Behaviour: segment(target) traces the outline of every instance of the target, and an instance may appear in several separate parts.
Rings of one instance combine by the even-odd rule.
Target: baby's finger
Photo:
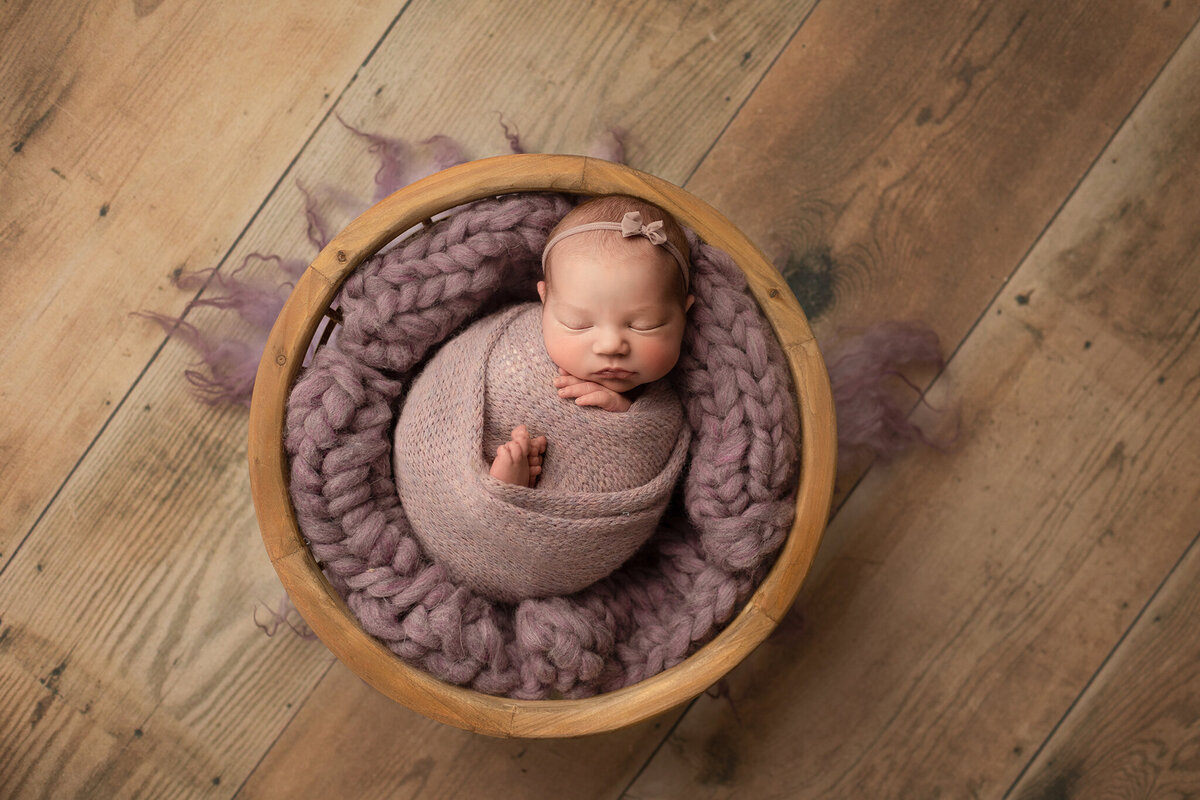
[[[572,384],[559,388],[558,393],[560,397],[569,398],[578,398],[589,393],[600,391],[604,391],[603,387],[591,382],[581,381],[582,382]]]
[[[576,398],[576,404],[580,406],[593,406],[606,407],[611,397],[611,391],[602,387],[597,390],[590,391]]]

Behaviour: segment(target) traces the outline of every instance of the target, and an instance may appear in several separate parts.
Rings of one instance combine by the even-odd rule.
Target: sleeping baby
[[[552,380],[559,397],[612,412],[627,412],[645,385],[665,377],[678,361],[687,313],[695,299],[689,294],[688,245],[676,221],[656,206],[632,197],[609,195],[589,200],[568,213],[551,232],[542,256],[543,280],[536,285],[542,302],[541,327],[546,351],[560,373]],[[490,475],[510,483],[535,487],[546,445],[546,436],[531,437],[524,423],[511,431],[511,440],[497,448]]]
[[[660,208],[632,197],[606,196],[585,202],[567,214],[551,233],[542,256],[543,279],[537,286],[541,302],[513,306],[475,322],[436,353],[410,388],[395,432],[394,467],[401,503],[424,550],[457,581],[488,597],[508,601],[572,593],[610,574],[654,533],[683,469],[691,436],[681,404],[667,376],[678,360],[692,297],[689,293],[688,247],[682,229]]]

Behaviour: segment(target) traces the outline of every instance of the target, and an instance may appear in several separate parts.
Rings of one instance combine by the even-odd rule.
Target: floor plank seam
[[[657,755],[661,749],[697,702],[699,697],[690,700],[684,710],[667,730],[628,783],[617,796],[618,800],[626,798],[630,790]]]
[[[232,795],[230,795],[230,800],[235,800],[241,793],[260,767],[292,725],[314,694],[316,690],[324,681],[337,663],[336,657],[330,659],[329,663],[301,701],[297,704],[292,715],[276,734],[269,746],[265,748],[253,767],[247,773]]]
[[[341,102],[347,90],[352,86],[361,70],[367,64],[411,4],[412,0],[407,1],[369,52],[365,60],[346,83],[336,99],[310,133],[286,167],[219,260],[208,277],[192,297],[178,321],[183,322],[197,300],[202,296],[221,269],[227,266],[230,258],[310,145],[318,132],[322,130]],[[80,466],[88,456],[161,353],[174,334],[170,333],[165,336],[94,436],[28,530],[16,544],[6,561],[0,565],[1,577],[57,500]]]
[[[102,424],[99,430],[73,465],[45,506],[35,519],[28,530],[16,543],[6,561],[0,564],[0,576],[1,578],[52,507],[95,446],[168,342],[170,337],[166,336],[161,342],[120,400],[115,405],[112,411]]]
[[[725,123],[709,145],[700,156],[679,185],[686,189],[696,172],[709,156],[714,148],[724,137],[729,128],[740,115],[745,106],[754,95],[763,81],[774,69],[778,61],[789,48],[796,35],[800,32],[812,14],[820,5],[820,0],[816,0],[792,33],[777,52],[769,64],[763,71],[754,85],[743,97],[737,108],[728,118]]]
[[[354,82],[363,68],[365,68],[377,52],[383,43],[388,39],[396,25],[411,5],[414,0],[407,0],[376,42],[362,62],[349,83],[346,88]],[[340,101],[345,90],[345,87],[335,103]],[[323,125],[325,121],[323,120],[321,124]]]
[[[1200,531],[1197,531],[1192,540],[1166,574],[1100,664],[1031,756],[1002,797],[1007,800],[1021,783],[1032,766],[1054,739],[1059,731],[1104,672],[1115,655],[1120,650],[1131,633],[1135,629],[1184,561],[1200,541]]]
[[[1200,65],[1200,0],[1130,0],[1098,11],[1084,0],[1051,15],[1029,0],[930,9],[799,0],[726,7],[688,2],[656,17],[637,6],[548,15],[472,1],[450,7],[396,0],[346,15],[263,8],[248,29],[235,2],[198,16],[136,0],[116,18],[22,11],[16,31],[38,46],[5,69],[24,88],[13,176],[46,194],[19,198],[4,236],[28,242],[57,217],[86,217],[86,235],[54,244],[57,270],[21,284],[38,341],[14,366],[40,380],[47,350],[57,365],[106,326],[135,344],[101,383],[74,367],[68,376],[90,408],[58,390],[76,425],[31,422],[19,453],[48,462],[17,478],[12,526],[0,540],[0,580],[13,608],[0,609],[0,659],[17,670],[2,692],[14,735],[1,749],[21,794],[203,794],[218,798],[365,796],[560,796],[618,800],[773,796],[949,795],[1019,800],[1184,786],[1190,781],[1200,548],[1199,463],[1194,458],[1200,326],[1196,213],[1195,65]],[[435,721],[381,695],[322,644],[242,626],[258,588],[237,579],[262,544],[245,483],[244,409],[205,405],[181,377],[198,357],[187,335],[238,336],[232,316],[201,311],[253,252],[291,248],[301,270],[319,249],[303,233],[305,194],[337,221],[368,203],[374,164],[356,130],[403,137],[411,109],[435,108],[449,129],[487,141],[489,96],[530,113],[545,104],[556,140],[587,136],[607,108],[634,122],[683,187],[712,197],[774,242],[823,331],[903,315],[941,337],[935,364],[908,364],[888,387],[897,414],[930,436],[889,459],[867,456],[835,477],[834,504],[816,544],[807,577],[761,649],[725,669],[738,705],[715,684],[639,724],[595,738],[503,741]],[[225,212],[178,244],[194,284],[161,281],[164,259],[151,253],[128,275],[147,221],[214,207]],[[259,163],[233,179],[191,155],[194,120],[218,121],[224,146],[203,149]],[[76,290],[71,266],[83,256],[109,271]],[[698,121],[682,136],[661,97],[692,109]],[[840,633],[808,630],[801,613],[854,623]],[[107,308],[80,305],[126,274]],[[252,266],[256,283],[287,279],[267,262]],[[130,313],[158,306],[162,327]],[[139,214],[119,214],[121,197],[136,198]],[[302,53],[303,75],[276,56]],[[130,559],[151,571],[130,581]],[[213,74],[196,83],[194,57]],[[274,569],[257,575],[279,589]]]
[[[1015,277],[1039,243],[1112,145],[1113,141],[1122,131],[1184,45],[1200,29],[1200,16],[1198,16],[1170,54],[1162,63],[1152,79],[1148,83],[1122,119],[1090,165],[1056,211],[988,305],[955,349],[955,354],[985,316],[986,312]],[[1200,538],[1200,531],[1168,572],[1134,619],[1126,629],[1099,666],[1025,764],[1003,796],[1009,798],[1022,781],[1032,766],[1053,740],[1062,726],[1098,679],[1131,632],[1139,623],[1146,611],[1153,603]],[[953,354],[947,360],[947,366],[953,358]]]
[[[778,50],[753,87],[746,93],[738,107],[729,117],[724,125],[714,138],[712,142],[699,157],[692,168],[681,182],[681,187],[686,188],[700,167],[711,153],[713,149],[723,138],[732,123],[740,115],[746,104],[789,47],[813,13],[820,6],[820,0],[816,1],[800,21],[793,32]],[[687,705],[683,712],[668,729],[624,788],[617,797],[624,799],[635,784],[699,699],[694,697]],[[836,509],[830,513],[830,520],[836,513]]]
[[[1200,28],[1200,16],[1198,16],[1169,55],[1162,63],[1152,79],[1148,82],[1129,109],[1114,128],[1113,132],[1098,150],[1096,155],[1073,186],[1066,194],[1063,200],[1020,258],[1016,260],[1015,266],[992,297],[984,306],[979,316],[961,338],[951,353],[947,355],[944,366],[929,383],[930,389],[942,375],[960,349],[971,336],[993,306],[1027,262],[1034,251],[1088,178],[1109,149],[1116,138],[1126,126],[1130,118],[1140,106],[1147,95],[1156,84],[1167,67],[1174,59],[1183,45]]]

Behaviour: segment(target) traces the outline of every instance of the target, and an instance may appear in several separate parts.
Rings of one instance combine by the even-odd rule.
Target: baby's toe
[[[523,452],[528,451],[530,444],[530,439],[528,431],[525,425],[521,425],[513,429],[512,434],[513,443]]]

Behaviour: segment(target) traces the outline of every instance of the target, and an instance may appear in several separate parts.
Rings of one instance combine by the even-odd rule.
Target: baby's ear
[[[685,304],[685,314],[689,311],[693,304],[695,300],[695,296],[690,294],[686,297]]]
[[[540,299],[544,305],[546,298],[546,281],[538,281],[537,284],[537,289]]]

